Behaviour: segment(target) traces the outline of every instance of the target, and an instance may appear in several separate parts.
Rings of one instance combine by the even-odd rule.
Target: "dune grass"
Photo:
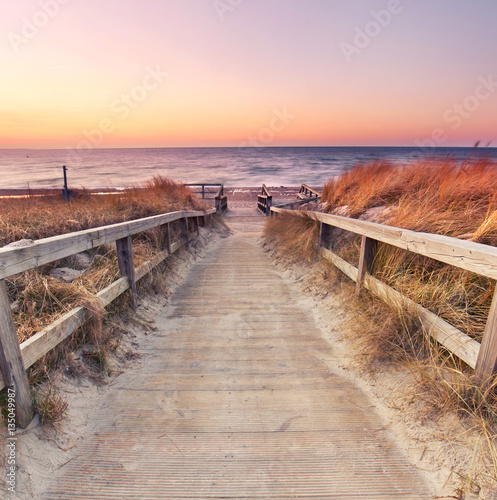
[[[74,201],[70,203],[63,203],[60,193],[22,198],[0,198],[0,247],[21,239],[39,239],[150,216],[180,210],[200,210],[207,207],[192,192],[189,188],[162,177],[156,177],[143,187],[129,188],[118,194],[94,195],[84,190],[75,190]]]

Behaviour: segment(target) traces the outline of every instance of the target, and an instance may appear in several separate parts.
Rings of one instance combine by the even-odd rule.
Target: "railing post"
[[[170,222],[169,222],[165,224],[163,224],[160,228],[161,234],[160,239],[161,243],[164,239],[167,243],[167,249],[170,256],[172,252],[171,249],[171,233]]]
[[[189,222],[187,217],[185,217],[181,219],[182,232],[182,236],[185,240],[185,243],[188,245],[190,241],[189,234]]]
[[[133,308],[136,308],[138,304],[137,299],[137,294],[134,264],[133,258],[132,241],[131,235],[118,240],[116,240],[116,244],[119,268],[122,276],[127,277],[130,285],[132,296],[132,302]]]
[[[362,236],[361,243],[360,257],[359,261],[358,270],[357,280],[356,284],[355,291],[356,296],[359,296],[364,280],[366,272],[371,273],[373,266],[377,245],[377,241],[369,238],[365,236]]]
[[[481,385],[486,385],[497,372],[497,287],[494,293],[492,302],[484,333],[477,360],[474,377],[477,383]]]
[[[15,404],[15,422],[21,428],[27,428],[33,417],[33,401],[28,379],[25,371],[21,352],[11,311],[7,288],[3,278],[0,282],[0,367],[5,384],[9,391],[9,394],[14,396]]]
[[[270,215],[271,211],[272,201],[272,196],[270,196],[268,195],[266,199],[266,216]]]
[[[329,225],[322,222],[320,224],[320,235],[319,240],[318,249],[323,248],[327,248],[328,250],[331,243],[331,233],[332,227]]]

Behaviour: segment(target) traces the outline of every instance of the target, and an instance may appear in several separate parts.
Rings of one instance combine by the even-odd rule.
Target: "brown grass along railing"
[[[200,219],[211,215],[217,211],[213,209],[205,212],[175,212],[38,240],[26,247],[0,249],[0,366],[1,370],[0,389],[6,387],[15,392],[16,408],[16,423],[24,429],[30,422],[33,415],[31,391],[25,370],[65,339],[90,318],[89,312],[84,307],[77,307],[20,345],[18,341],[9,300],[5,278],[107,243],[116,242],[118,261],[122,277],[96,295],[103,307],[108,305],[126,290],[131,289],[134,306],[136,303],[136,283],[159,264],[189,241],[188,224],[192,220],[198,234]],[[133,262],[132,235],[160,226],[167,235],[171,234],[170,224],[177,221],[181,223],[182,231],[182,239],[172,243],[167,237],[168,247],[153,258],[135,269]]]
[[[374,258],[377,240],[400,248],[497,280],[497,247],[490,246],[440,235],[418,232],[324,213],[308,211],[304,213],[321,224],[319,245],[321,256],[332,263],[356,283],[356,294],[363,287],[393,306],[406,307],[416,312],[424,326],[433,338],[475,370],[475,381],[480,384],[486,384],[497,372],[497,291],[495,292],[481,345],[476,341],[436,315],[375,278],[368,273]],[[329,250],[331,227],[337,227],[362,236],[361,252],[357,268]],[[303,217],[301,212],[272,207],[272,214],[290,214]]]

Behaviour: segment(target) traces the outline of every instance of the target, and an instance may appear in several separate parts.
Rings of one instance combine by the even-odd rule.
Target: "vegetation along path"
[[[148,337],[142,370],[120,375],[99,412],[93,436],[80,446],[75,456],[54,478],[45,499],[198,499],[209,498],[282,499],[299,498],[419,500],[432,497],[420,474],[403,456],[359,389],[330,370],[333,365],[333,353],[307,311],[295,305],[291,290],[257,242],[263,220],[255,210],[230,211],[226,218],[234,233],[216,245],[192,268],[183,284],[177,289],[167,310],[157,321],[159,333]]]

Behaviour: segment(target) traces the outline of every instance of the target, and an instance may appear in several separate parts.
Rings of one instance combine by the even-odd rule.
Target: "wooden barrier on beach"
[[[25,247],[5,247],[0,249],[0,367],[1,371],[0,388],[8,387],[15,393],[16,407],[16,423],[24,429],[30,422],[33,415],[31,391],[25,370],[69,336],[92,316],[84,307],[77,307],[66,314],[52,324],[19,345],[9,300],[5,278],[78,253],[106,244],[115,242],[119,267],[122,277],[95,295],[104,308],[125,291],[131,289],[133,303],[136,307],[136,282],[190,240],[190,225],[194,226],[198,235],[200,222],[217,211],[213,209],[205,212],[174,212],[38,240]],[[167,237],[167,247],[152,259],[135,269],[133,262],[132,236],[157,227],[161,228]],[[174,222],[181,224],[181,239],[171,242],[171,226]]]
[[[277,207],[271,207],[271,214],[286,214],[309,217],[320,223],[320,238],[319,243],[320,255],[337,267],[356,283],[356,294],[364,287],[389,304],[398,307],[407,308],[417,314],[423,325],[433,338],[475,370],[474,377],[477,383],[483,385],[493,378],[497,372],[497,289],[494,295],[489,315],[481,344],[445,321],[430,311],[373,277],[370,273],[376,250],[376,243],[381,242],[496,280],[497,276],[497,248],[490,246],[436,234],[422,233],[360,220],[312,211],[300,212]],[[331,231],[334,227],[355,233],[362,237],[360,256],[357,268],[329,250]]]
[[[221,184],[215,198],[215,208],[217,212],[224,213],[228,208],[228,200],[227,195],[224,194],[224,185]]]
[[[319,192],[305,184],[302,184],[296,196],[296,199],[282,204],[276,205],[276,208],[286,208],[293,210],[304,204],[311,202],[315,202],[321,200],[321,195]],[[271,216],[272,196],[264,183],[261,192],[258,196],[258,209],[267,216]]]
[[[261,212],[267,216],[270,212],[270,210],[272,203],[272,197],[269,192],[265,184],[263,184],[262,187],[261,192],[258,196],[258,208]]]
[[[184,185],[187,187],[191,187],[193,191],[203,199],[214,200],[217,195],[219,188],[224,185],[217,183],[189,183]],[[216,188],[213,190],[209,188]]]

